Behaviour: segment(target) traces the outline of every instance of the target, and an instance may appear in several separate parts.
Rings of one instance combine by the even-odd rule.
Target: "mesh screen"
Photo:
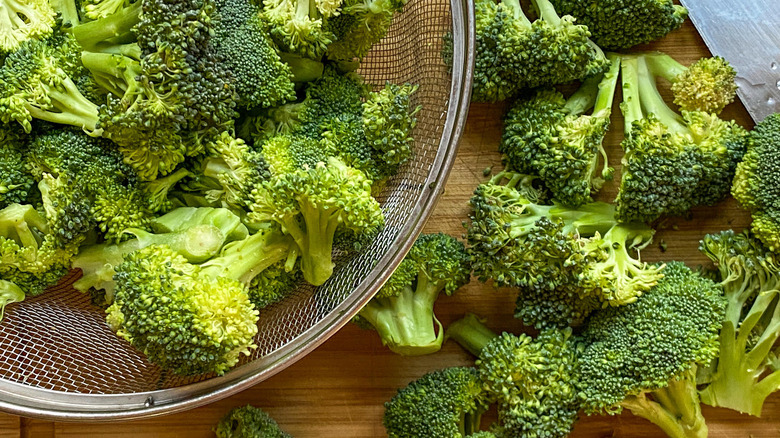
[[[429,177],[445,123],[451,78],[440,57],[442,36],[452,29],[449,0],[411,0],[403,13],[397,16],[387,37],[372,49],[359,70],[369,84],[380,88],[387,80],[396,83],[410,82],[420,84],[415,103],[422,105],[415,134],[415,158],[392,179],[379,196],[386,216],[386,228],[363,254],[340,261],[332,279],[324,286],[317,289],[303,285],[289,298],[261,312],[255,351],[239,363],[239,367],[290,343],[294,343],[299,335],[329,313],[351,293],[358,283],[366,279],[378,258],[399,243],[399,233],[405,223],[422,213],[414,207],[421,202],[422,190]],[[56,287],[42,296],[8,307],[0,328],[0,379],[46,389],[76,394],[124,394],[172,388],[206,379],[211,376],[183,378],[167,374],[145,360],[144,356],[114,334],[106,325],[103,311],[91,305],[89,297],[69,287],[81,275],[74,271]]]

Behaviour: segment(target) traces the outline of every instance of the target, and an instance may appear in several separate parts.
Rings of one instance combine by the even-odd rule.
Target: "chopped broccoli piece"
[[[261,409],[250,405],[247,405],[242,407],[234,408],[223,417],[215,427],[215,431],[217,438],[291,438],[291,436],[282,430],[273,418]]]
[[[327,47],[327,58],[333,60],[350,60],[356,58],[361,59],[370,51],[371,47],[385,36],[392,23],[394,14],[401,11],[406,1],[402,0],[344,0],[339,14],[328,19],[327,24],[328,29],[333,33],[334,41]]]
[[[365,305],[357,315],[378,332],[383,344],[396,353],[409,356],[429,354],[440,350],[444,337],[444,331],[433,311],[434,304],[441,291],[451,296],[455,291],[468,282],[471,270],[466,250],[463,244],[451,236],[440,234],[423,234],[416,240],[415,244],[385,285],[381,288],[374,298]]]
[[[730,230],[704,236],[699,249],[715,263],[727,301],[726,311],[720,334],[720,350],[716,361],[707,369],[700,373],[700,383],[708,385],[700,392],[703,403],[732,409],[760,417],[766,398],[780,388],[780,372],[769,368],[775,342],[780,336],[780,307],[778,303],[780,292],[780,259],[753,236],[746,232],[737,234]]]
[[[24,291],[14,283],[0,278],[0,321],[3,319],[5,307],[10,304],[21,302],[26,298]]]

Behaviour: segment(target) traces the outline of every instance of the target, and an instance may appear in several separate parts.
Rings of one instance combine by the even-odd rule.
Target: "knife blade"
[[[777,0],[680,0],[689,11],[689,16],[705,42],[713,54],[725,58],[737,71],[738,95],[753,119],[758,122],[773,113],[780,112],[780,8]]]

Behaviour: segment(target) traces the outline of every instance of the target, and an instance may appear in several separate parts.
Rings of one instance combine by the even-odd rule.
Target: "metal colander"
[[[358,256],[340,260],[332,278],[320,288],[301,286],[291,297],[261,312],[255,351],[224,376],[179,377],[162,371],[107,327],[103,310],[90,305],[90,298],[69,286],[81,275],[75,271],[59,285],[42,296],[8,307],[0,328],[0,409],[16,414],[62,420],[109,420],[145,417],[189,409],[228,396],[277,373],[319,345],[348,321],[384,282],[408,250],[432,210],[446,180],[466,116],[471,85],[473,50],[473,26],[471,0],[411,0],[395,21],[386,38],[374,47],[358,70],[368,83],[380,88],[386,82],[420,84],[415,103],[422,105],[415,134],[415,158],[392,179],[378,198],[386,215],[386,228],[370,247]],[[440,58],[444,34],[452,33],[454,66],[450,71]]]

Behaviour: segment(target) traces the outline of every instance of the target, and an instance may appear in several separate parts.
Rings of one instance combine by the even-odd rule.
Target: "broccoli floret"
[[[306,167],[314,167],[318,162],[322,162],[327,159],[327,152],[321,142],[306,136],[291,134],[293,135],[278,135],[267,140],[263,143],[261,148],[263,158],[267,164],[271,175],[278,176],[297,171]]]
[[[605,181],[612,179],[613,169],[608,166],[607,156],[602,143],[610,123],[611,109],[620,66],[620,56],[610,54],[611,68],[604,76],[596,76],[586,79],[578,91],[565,101],[561,93],[553,89],[540,90],[529,100],[516,100],[504,118],[504,132],[499,150],[506,155],[509,167],[516,171],[538,174],[557,200],[566,205],[576,206],[592,201],[591,194],[600,190]],[[592,107],[591,115],[584,114]]]
[[[389,402],[385,403],[385,411],[383,422],[390,438],[415,438],[423,436],[430,438],[460,438],[469,437],[479,431],[480,418],[488,407],[485,401],[486,392],[482,389],[476,368],[452,367],[428,373],[401,389]]]
[[[274,176],[266,184],[252,192],[251,213],[247,216],[250,222],[276,222],[297,242],[301,255],[301,267],[305,280],[314,285],[321,285],[332,275],[334,265],[332,258],[334,235],[340,227],[350,228],[359,233],[373,232],[384,225],[384,218],[378,202],[371,195],[370,180],[361,172],[344,164],[341,160],[332,157],[326,162],[320,162],[314,167]]]
[[[440,234],[423,234],[418,238],[410,251],[387,282],[379,291],[374,298],[365,305],[358,315],[378,332],[383,344],[398,354],[411,356],[429,354],[440,350],[444,336],[443,327],[434,314],[433,309],[436,300],[441,292],[451,295],[458,289],[469,281],[470,267],[466,250],[463,244],[451,236]]]
[[[772,251],[780,253],[780,114],[772,114],[756,125],[749,135],[747,151],[743,159],[737,166],[731,192],[734,197],[741,205],[752,213],[753,221],[751,227],[754,234],[760,240]]]
[[[592,38],[595,43],[607,50],[620,50],[659,39],[668,33],[680,27],[688,15],[688,11],[682,6],[674,4],[674,0],[601,0],[595,4],[587,0],[549,0],[561,14],[567,14],[576,18],[578,24],[586,26],[592,34]]]
[[[327,24],[329,17],[339,12],[341,1],[278,0],[270,0],[263,2],[262,18],[269,24],[269,33],[282,51],[291,53],[317,60],[321,58],[329,45],[335,38],[333,32],[329,30]]]
[[[5,0],[0,11],[0,54],[4,52],[12,52],[18,49],[22,43],[31,39],[41,40],[45,38],[51,34],[56,24],[55,13],[48,0]]]
[[[36,182],[26,165],[25,146],[25,139],[14,130],[7,127],[0,127],[0,150],[2,154],[0,158],[0,208],[4,208],[10,204],[16,203],[23,204],[31,197]]]
[[[729,104],[734,100],[737,91],[736,76],[736,70],[723,58],[718,56],[700,59],[687,68],[667,54],[658,52],[648,54],[647,59],[648,64],[653,74],[670,82],[674,96],[674,103],[685,111],[699,111],[718,114]]]
[[[64,242],[77,242],[88,231],[97,226],[107,240],[117,241],[122,238],[123,231],[128,228],[145,228],[152,216],[136,174],[130,166],[124,164],[122,156],[110,142],[104,139],[94,138],[72,129],[58,129],[36,136],[30,145],[28,159],[32,166],[34,175],[40,175],[39,189],[43,195],[47,218],[54,232]]]
[[[210,275],[166,246],[153,245],[126,255],[123,262],[116,267],[116,291],[113,304],[108,308],[107,324],[121,337],[145,354],[150,362],[179,375],[210,373],[222,374],[235,365],[242,354],[248,355],[255,346],[252,340],[257,333],[258,312],[250,302],[244,285],[231,278]]]
[[[363,105],[363,128],[367,140],[378,153],[377,161],[385,164],[394,169],[404,164],[412,158],[414,141],[412,134],[417,122],[416,115],[420,110],[421,106],[413,107],[411,103],[412,96],[417,90],[419,86],[410,84],[398,85],[387,83],[384,88],[377,92],[370,93]]]
[[[518,0],[503,0],[497,3],[493,0],[481,0],[476,3],[476,50],[474,87],[472,100],[489,102],[498,101],[515,95],[522,89],[566,83],[601,73],[607,69],[609,64],[603,52],[589,39],[590,33],[587,27],[574,23],[572,16],[558,16],[549,0],[535,0],[531,2],[538,18],[532,22],[526,15]]]
[[[216,426],[214,430],[216,434],[217,438],[291,438],[291,436],[282,430],[274,419],[261,409],[250,405],[247,405],[242,407],[234,408],[223,417]]]
[[[476,366],[483,389],[489,394],[489,399],[498,403],[498,426],[490,429],[500,437],[523,437],[527,436],[561,438],[568,436],[578,418],[581,401],[578,395],[579,368],[578,357],[580,353],[570,329],[550,329],[542,331],[535,339],[524,334],[516,335],[509,333],[495,334],[472,313],[448,326],[446,335],[477,356]]]
[[[344,0],[339,14],[327,19],[327,26],[334,36],[334,41],[327,47],[327,57],[331,60],[350,60],[356,58],[361,59],[370,51],[371,47],[385,36],[392,22],[394,14],[401,11],[406,2],[402,0]]]
[[[0,119],[3,123],[18,122],[28,134],[32,129],[31,122],[33,118],[51,122],[75,126],[90,132],[95,132],[98,117],[98,107],[84,96],[75,83],[72,74],[68,52],[61,43],[60,38],[52,38],[48,40],[28,40],[7,56],[0,70]]]
[[[86,17],[92,20],[95,20],[113,15],[131,4],[132,0],[81,0],[81,7]]]
[[[617,216],[619,220],[651,222],[664,215],[682,215],[695,205],[711,205],[723,199],[728,193],[737,163],[744,152],[747,135],[745,130],[732,121],[721,120],[716,115],[698,111],[683,111],[681,116],[666,105],[657,89],[656,78],[649,68],[646,54],[623,56],[622,69],[624,101],[622,107],[625,118],[625,139],[622,144],[624,150],[622,178],[617,199]]]
[[[250,300],[258,310],[265,308],[278,302],[291,295],[296,288],[301,284],[302,276],[300,271],[297,266],[292,268],[292,270],[285,266],[287,262],[283,261],[269,267],[253,278],[249,285],[248,293]]]
[[[218,54],[222,56],[227,69],[236,82],[235,87],[238,99],[237,104],[246,108],[275,106],[294,99],[295,95],[290,66],[282,61],[272,40],[260,18],[260,8],[248,0],[218,0],[218,9],[220,16],[219,23],[215,28],[215,33],[211,40]]]
[[[181,207],[153,220],[151,224],[152,232],[132,228],[123,231],[134,238],[118,244],[107,243],[91,245],[80,248],[78,255],[73,259],[73,268],[82,269],[82,277],[73,284],[74,289],[85,293],[92,289],[104,291],[104,303],[112,304],[115,286],[113,279],[116,266],[121,263],[125,255],[142,248],[153,245],[166,245],[191,263],[201,263],[219,254],[224,244],[248,237],[247,228],[240,222],[240,218],[226,209]]]
[[[765,399],[780,388],[780,372],[769,368],[774,344],[780,336],[780,320],[778,298],[780,294],[780,259],[753,236],[747,232],[737,234],[730,230],[705,236],[699,249],[713,261],[722,279],[721,283],[727,300],[727,307],[720,334],[720,350],[716,362],[700,376],[700,382],[708,385],[700,392],[703,403],[732,409],[760,417]]]
[[[718,349],[718,335],[724,315],[726,303],[719,286],[693,272],[680,262],[672,262],[667,265],[664,276],[655,287],[643,294],[633,303],[619,307],[608,307],[593,313],[581,335],[583,352],[579,355],[581,376],[579,392],[583,398],[583,409],[588,414],[617,414],[626,409],[656,424],[671,437],[707,437],[707,427],[701,412],[696,386],[696,371],[698,366],[705,366],[716,357]]]

